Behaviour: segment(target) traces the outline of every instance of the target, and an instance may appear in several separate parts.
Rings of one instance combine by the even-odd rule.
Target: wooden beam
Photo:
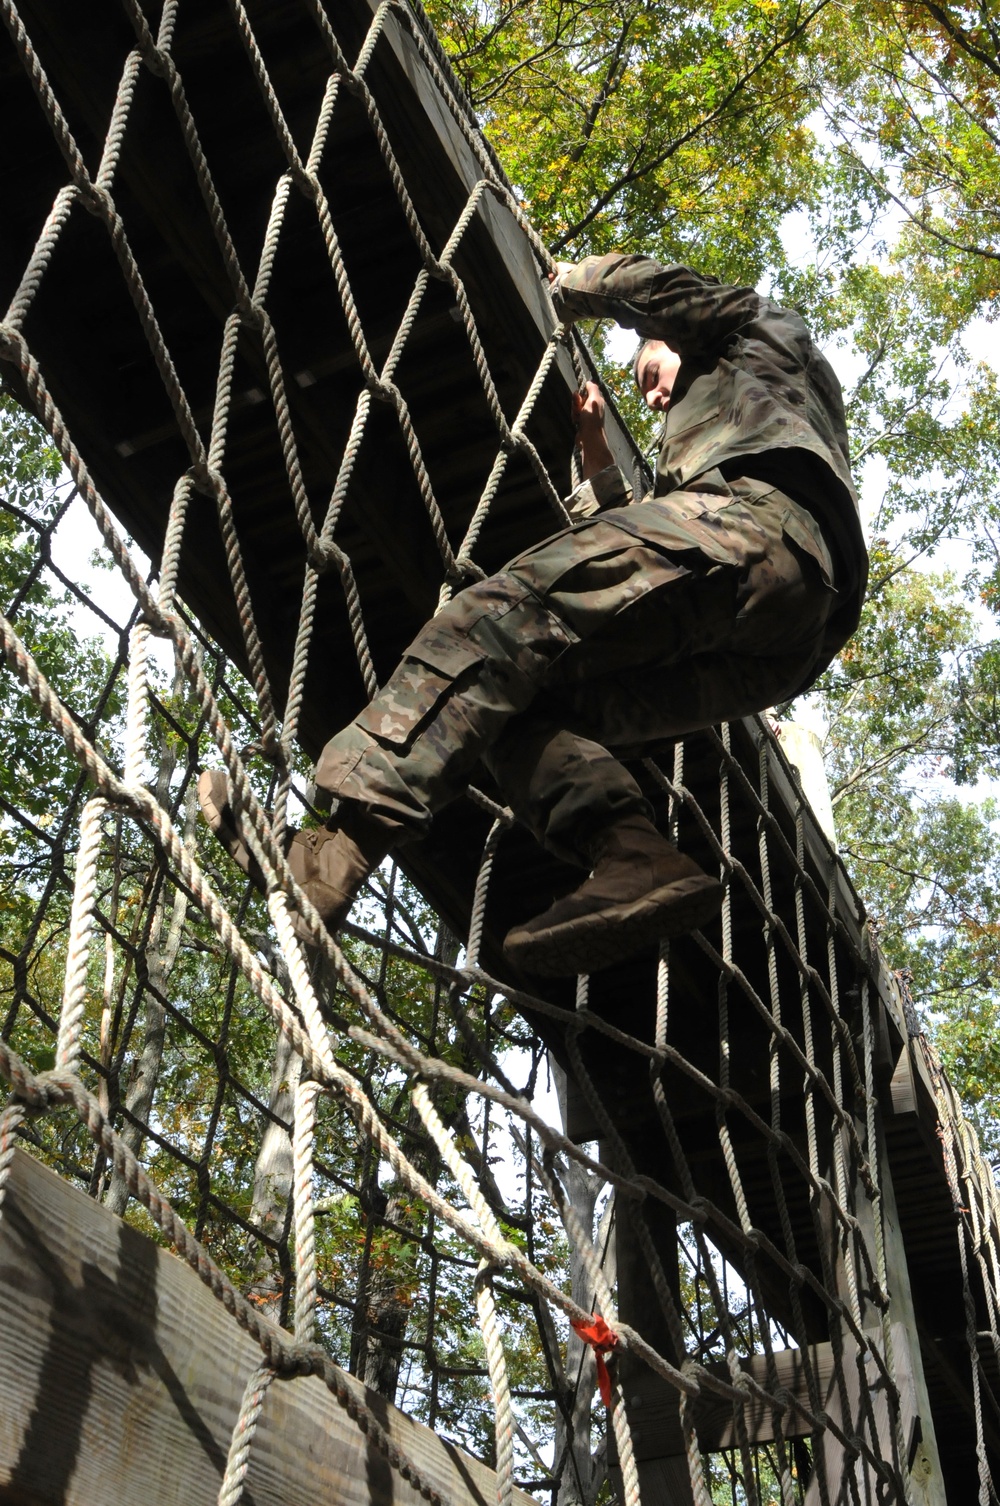
[[[470,193],[484,177],[484,172],[465,136],[448,108],[407,27],[391,14],[383,23],[384,36],[420,102],[426,127],[433,129],[439,145],[465,189]],[[529,314],[542,338],[548,340],[554,325],[553,308],[543,289],[540,271],[526,236],[508,207],[486,192],[477,207],[477,218],[482,221],[493,244],[498,248],[508,275],[518,288],[525,311]],[[636,448],[611,399],[606,414],[606,435],[616,463],[631,477],[636,459]],[[568,351],[558,352],[557,364],[570,390],[578,385]],[[374,15],[379,9],[379,0],[366,0]]]
[[[625,1388],[626,1402],[637,1460],[661,1459],[683,1454],[684,1447],[679,1418],[679,1393],[660,1377],[645,1369],[632,1377]],[[734,1428],[732,1403],[707,1391],[695,1403],[694,1412],[699,1444],[705,1452],[734,1447],[739,1442]],[[799,1349],[776,1350],[773,1357],[779,1385],[806,1407],[810,1407],[805,1355]],[[766,1443],[776,1439],[776,1409],[752,1395],[743,1408],[747,1435],[751,1443]],[[809,1346],[808,1357],[820,1397],[826,1402],[833,1373],[833,1356],[829,1342]],[[809,1436],[811,1428],[798,1411],[791,1409],[781,1414],[781,1431],[784,1438]],[[765,1354],[755,1354],[742,1362],[742,1366],[761,1386],[770,1386]],[[730,1382],[725,1365],[719,1366],[719,1378]]]
[[[0,1217],[0,1502],[10,1506],[186,1506],[216,1500],[246,1380],[260,1360],[260,1350],[183,1262],[18,1150]],[[269,1390],[252,1452],[244,1499],[249,1506],[417,1506],[422,1499],[367,1439],[319,1379],[276,1380]],[[455,1505],[494,1506],[495,1475],[346,1375],[344,1380],[443,1499]],[[533,1506],[532,1497],[515,1490],[516,1506]]]

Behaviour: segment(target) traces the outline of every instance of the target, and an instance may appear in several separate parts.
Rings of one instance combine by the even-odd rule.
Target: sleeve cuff
[[[573,521],[579,521],[609,509],[629,505],[632,500],[632,492],[617,466],[608,466],[577,486],[566,500],[567,509]]]

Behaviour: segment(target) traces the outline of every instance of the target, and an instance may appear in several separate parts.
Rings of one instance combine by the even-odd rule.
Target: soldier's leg
[[[389,682],[363,711],[325,746],[316,769],[316,783],[340,799],[353,801],[417,834],[428,827],[433,812],[460,794],[478,758],[501,737],[507,722],[527,709],[542,688],[551,693],[569,673],[585,680],[620,665],[683,655],[700,632],[703,640],[725,631],[735,609],[736,579],[725,579],[689,540],[684,562],[641,544],[613,524],[594,519],[521,555],[502,574],[462,590],[416,637]],[[670,612],[663,593],[712,574],[716,577]],[[601,630],[613,619],[636,620],[636,629],[605,636]],[[652,612],[644,611],[654,594],[660,605]]]
[[[460,793],[479,755],[500,737],[510,720],[529,707],[540,689],[586,683],[588,678],[631,668],[682,661],[698,649],[710,652],[728,639],[753,565],[767,562],[767,533],[745,517],[730,519],[725,527],[697,512],[702,503],[682,497],[668,509],[653,504],[629,510],[627,521],[599,520],[555,538],[516,560],[505,574],[464,590],[416,639],[393,678],[366,710],[325,748],[316,781],[346,802],[336,820],[365,828],[370,821],[381,835],[424,829],[435,810]],[[648,514],[657,547],[636,540],[634,518]],[[608,773],[620,781],[625,772],[609,758]]]
[[[429,826],[433,812],[461,793],[483,750],[499,735],[507,721],[530,705],[552,664],[576,638],[555,613],[549,612],[523,581],[505,573],[461,591],[417,636],[392,678],[367,707],[323,749],[316,771],[316,783],[341,802],[326,829],[289,833],[288,858],[292,871],[332,930],[340,924],[362,882],[392,846]],[[239,816],[231,807],[226,775],[207,770],[198,782],[203,815],[229,853],[258,884],[263,879],[243,840]]]
[[[519,578],[506,572],[463,590],[418,634],[388,682],[354,720],[326,745],[316,766],[316,783],[331,795],[398,824],[399,831],[418,834],[428,828],[434,812],[462,793],[481,754],[499,737],[508,721],[530,707],[556,661],[578,638]]]
[[[509,962],[529,973],[563,975],[600,970],[662,937],[700,928],[718,911],[723,895],[722,885],[676,848],[654,826],[651,809],[628,770],[600,744],[531,711],[509,722],[506,733],[484,757],[516,815],[551,852],[590,871],[590,875],[575,891],[554,903],[545,913],[510,931],[503,946]]]
[[[826,624],[834,597],[831,559],[817,524],[801,506],[776,491],[754,496],[737,495],[744,482],[714,493],[685,493],[604,515],[604,524],[629,532],[638,547],[606,557],[593,557],[555,574],[546,549],[530,552],[512,566],[576,632],[580,641],[561,656],[548,681],[544,723],[532,712],[512,723],[489,752],[495,774],[521,818],[555,852],[571,857],[574,827],[585,834],[616,811],[641,810],[639,789],[607,750],[633,750],[754,711],[791,696],[833,654],[826,642]]]
[[[765,561],[740,576],[741,615],[726,604],[725,572],[712,583],[675,582],[670,591],[670,621],[696,622],[704,650],[649,663],[631,641],[665,617],[654,592],[629,617],[614,620],[586,646],[586,667],[614,671],[590,678],[578,672],[585,663],[571,652],[561,661],[558,688],[539,715],[534,708],[510,723],[486,758],[508,802],[545,847],[566,859],[594,869],[588,881],[540,916],[510,932],[504,947],[509,959],[529,972],[560,973],[604,967],[657,938],[702,925],[718,906],[722,888],[659,838],[647,819],[641,790],[607,745],[640,753],[650,744],[763,708],[795,694],[822,656],[824,627],[832,595],[818,560],[776,538]],[[711,623],[727,616],[726,632],[712,632]]]
[[[353,823],[361,816],[399,823],[400,831],[425,829],[435,811],[462,792],[476,762],[502,741],[506,726],[529,709],[541,689],[548,701],[563,683],[576,684],[594,673],[689,654],[694,642],[708,643],[725,634],[736,607],[736,568],[722,571],[688,543],[686,563],[644,545],[612,524],[596,523],[528,552],[504,574],[462,591],[419,635],[385,689],[323,749],[315,781],[336,796]],[[632,951],[650,936],[700,926],[720,904],[721,887],[657,833],[635,782],[609,754],[592,744],[574,768],[560,770],[565,793],[557,820],[545,819],[545,829],[576,830],[565,844],[593,874],[558,935],[532,938],[532,957],[522,963],[536,971],[573,970],[572,951],[586,968],[610,964],[623,945]],[[561,766],[557,729],[542,760],[535,759],[535,781]],[[536,831],[531,794],[513,801]],[[605,932],[585,955],[580,949],[582,931]],[[602,631],[612,619],[624,626],[609,634]]]
[[[484,753],[483,760],[519,822],[529,829],[541,845],[565,862],[590,869],[594,836],[629,815],[652,818],[652,810],[635,779],[605,745],[580,731],[582,720],[573,716],[572,704],[564,704],[562,719],[546,696],[547,710],[539,714],[533,709],[510,721],[502,736]]]
[[[649,666],[559,688],[559,692],[512,720],[485,758],[507,802],[544,848],[591,871],[591,876],[572,893],[509,933],[504,944],[507,959],[526,972],[543,974],[598,970],[662,937],[703,926],[722,902],[722,886],[664,840],[652,823],[652,813],[637,782],[605,744],[625,744],[633,756],[662,741],[784,699],[802,680],[802,660],[798,654],[754,659],[716,651],[667,666]]]
[[[340,922],[363,879],[391,845],[428,827],[434,812],[462,792],[478,759],[501,735],[508,721],[525,710],[548,682],[565,652],[598,631],[603,620],[643,596],[655,582],[681,578],[687,570],[601,522],[559,535],[515,562],[511,570],[463,590],[418,634],[392,678],[365,709],[322,750],[315,781],[340,802],[326,831],[291,834],[290,866],[332,929]],[[224,775],[206,772],[199,787],[205,817],[233,858],[254,874]],[[546,588],[569,572],[578,580],[567,600],[578,605],[571,625],[563,602],[553,609],[546,602]]]

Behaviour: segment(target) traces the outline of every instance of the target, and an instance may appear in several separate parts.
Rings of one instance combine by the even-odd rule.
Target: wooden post
[[[898,1388],[902,1446],[901,1457],[892,1413],[879,1370],[870,1356],[862,1365],[858,1343],[845,1326],[842,1337],[843,1386],[834,1372],[827,1395],[826,1410],[847,1435],[866,1433],[867,1406],[870,1402],[877,1432],[876,1446],[879,1458],[894,1462],[901,1474],[908,1475],[915,1506],[947,1506],[917,1334],[917,1326],[897,1210],[880,1117],[876,1115],[877,1154],[894,1378]],[[845,1470],[842,1444],[831,1431],[825,1432],[815,1446],[822,1451],[832,1506],[849,1506],[857,1492],[874,1494],[878,1487],[871,1467],[861,1458]],[[876,1347],[885,1352],[881,1314],[872,1301],[859,1272],[862,1326]],[[875,1252],[874,1208],[859,1185],[854,1208],[873,1262]],[[831,1242],[835,1248],[839,1291],[846,1292],[846,1271],[839,1238],[831,1223]],[[821,1497],[816,1476],[806,1493],[806,1506],[819,1506]]]
[[[260,1361],[262,1353],[186,1264],[18,1150],[0,1215],[0,1503],[7,1506],[207,1506],[217,1498],[246,1381]],[[304,1377],[272,1383],[251,1452],[244,1501],[257,1506],[421,1506],[422,1500],[316,1377]],[[343,1380],[449,1506],[495,1506],[497,1485],[494,1473],[344,1374]],[[532,1497],[515,1490],[515,1506],[534,1506]]]
[[[654,1375],[642,1361],[626,1353],[617,1361],[636,1457],[643,1506],[693,1506],[693,1494],[680,1429],[678,1392]],[[616,1239],[619,1315],[640,1332],[663,1355],[679,1365],[684,1357],[675,1355],[669,1333],[635,1229],[636,1209],[629,1199],[619,1198],[616,1203]],[[669,1209],[649,1199],[643,1210],[662,1260],[677,1306],[680,1311],[676,1219]]]
[[[921,1355],[918,1328],[894,1188],[880,1125],[879,1140],[880,1179],[887,1281],[890,1298],[891,1329],[897,1378],[900,1387],[904,1437],[908,1455],[904,1462],[910,1470],[914,1499],[918,1506],[947,1506],[939,1453],[932,1417],[928,1388]],[[913,1049],[908,1042],[904,1057]]]

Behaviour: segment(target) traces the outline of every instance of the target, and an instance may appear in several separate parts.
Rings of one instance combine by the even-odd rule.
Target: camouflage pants
[[[759,710],[794,694],[833,656],[825,631],[834,593],[830,555],[813,516],[781,493],[756,482],[723,482],[597,515],[524,552],[496,576],[462,590],[417,636],[384,690],[322,751],[316,781],[333,795],[360,802],[373,814],[417,833],[427,827],[434,812],[463,791],[479,758],[486,762],[514,813],[551,852],[587,868],[593,836],[624,813],[648,810],[638,785],[615,755],[636,756],[653,743]]]

